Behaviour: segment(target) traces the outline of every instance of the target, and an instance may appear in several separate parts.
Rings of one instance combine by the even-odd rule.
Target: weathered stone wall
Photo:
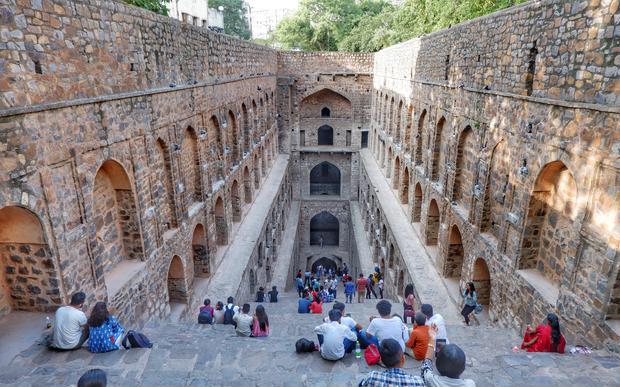
[[[191,296],[194,274],[207,275],[218,266],[216,241],[215,202],[221,197],[229,241],[236,223],[245,213],[230,191],[248,180],[256,183],[244,186],[243,207],[250,206],[271,166],[278,146],[275,122],[276,51],[206,31],[143,10],[112,1],[77,0],[17,1],[2,6],[3,36],[9,56],[0,61],[2,90],[0,123],[3,133],[0,160],[0,208],[18,205],[30,210],[40,219],[49,249],[48,256],[63,281],[48,284],[60,302],[67,302],[73,291],[86,291],[89,305],[95,300],[107,300],[127,326],[152,317],[163,317],[169,313],[168,299],[171,292],[185,301]],[[126,181],[107,185],[106,195],[99,195],[95,178],[105,161],[114,162]],[[184,287],[167,285],[172,256],[180,256]],[[105,252],[97,247],[97,224],[105,224],[113,241],[105,242]],[[196,243],[191,236],[200,224],[205,231],[198,260],[194,256]],[[214,117],[219,126],[210,131],[210,122]],[[110,270],[104,270],[102,262],[111,262]]]
[[[614,34],[618,2],[567,2],[549,0],[532,2],[391,47],[375,54],[371,149],[392,182],[397,168],[401,185],[405,167],[410,171],[410,188],[420,184],[421,196],[409,188],[407,201],[415,228],[419,225],[428,245],[434,243],[435,210],[429,210],[430,201],[436,201],[439,212],[438,248],[427,248],[443,276],[460,271],[460,286],[474,277],[474,261],[482,257],[490,272],[490,319],[500,324],[523,328],[526,323],[537,323],[549,312],[559,313],[568,338],[587,345],[615,342],[619,337],[607,320],[617,318],[617,299],[613,294],[619,271],[620,223],[617,150],[619,146],[618,70],[617,38]],[[553,212],[536,206],[537,192],[552,190],[538,186],[546,177],[562,180],[562,167],[574,182],[574,194],[563,190],[552,203]],[[464,259],[461,268],[444,267],[451,252],[450,234],[455,225],[461,234]],[[396,156],[401,164],[395,169]]]

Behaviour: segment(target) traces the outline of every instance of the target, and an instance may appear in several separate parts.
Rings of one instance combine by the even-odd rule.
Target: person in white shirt
[[[313,331],[317,334],[320,347],[321,356],[325,359],[334,361],[342,359],[346,353],[351,352],[357,340],[357,335],[348,327],[340,323],[341,319],[341,314],[339,310],[333,309],[329,312],[330,322],[324,323],[316,327]]]
[[[398,316],[390,317],[392,304],[386,300],[382,300],[377,303],[376,308],[379,313],[380,318],[373,316],[370,317],[370,323],[365,332],[369,342],[375,343],[378,347],[383,339],[390,338],[395,340],[400,344],[404,353],[405,350],[405,343],[409,337],[409,333],[407,328],[401,319]]]
[[[439,351],[443,345],[449,344],[445,322],[444,318],[439,314],[434,314],[432,305],[428,304],[421,304],[421,311],[427,318],[426,325],[431,326],[435,325],[437,328],[436,341],[436,351]]]
[[[53,334],[53,341],[49,348],[59,350],[72,350],[79,349],[87,341],[89,334],[89,330],[87,324],[87,318],[85,314],[82,310],[86,295],[82,292],[78,292],[73,294],[69,305],[56,309]]]
[[[231,309],[232,308],[235,314],[239,313],[239,306],[235,305],[234,302],[234,298],[232,297],[228,297],[227,302],[226,308],[229,309]]]
[[[250,305],[246,303],[243,305],[241,313],[236,313],[233,317],[234,322],[235,320],[236,326],[236,332],[238,336],[243,336],[247,337],[251,336],[252,331],[251,328],[253,321],[253,316],[249,315],[250,309]]]

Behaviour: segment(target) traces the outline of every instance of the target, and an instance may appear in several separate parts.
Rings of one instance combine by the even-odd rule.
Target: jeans
[[[346,298],[345,303],[352,303],[352,299],[353,293],[345,293]]]
[[[49,349],[59,351],[70,351],[80,349],[84,343],[88,340],[89,336],[89,328],[87,327],[83,327],[80,339],[78,343],[75,347],[66,349],[64,348],[60,348],[54,347],[52,343],[48,347]],[[53,339],[52,342],[53,344]]]
[[[383,288],[379,288],[380,296],[381,300],[382,299],[384,298],[383,293]]]
[[[373,286],[367,286],[366,291],[366,297],[367,299],[371,299],[371,292],[373,296],[374,295],[375,299],[377,299],[377,296]]]
[[[298,294],[300,298],[303,297],[303,287],[299,286],[297,287],[298,293]]]
[[[333,298],[336,299],[337,297],[337,289],[332,289]]]
[[[461,313],[461,314],[464,318],[467,325],[469,325],[470,319],[469,320],[469,315],[475,310],[475,306],[465,305],[462,310]]]
[[[367,348],[370,344],[374,344],[378,347],[379,347],[379,343],[377,337],[373,336],[369,339],[366,335],[366,329],[362,329],[359,331],[357,331],[358,340],[360,343],[360,347],[363,349]]]
[[[354,350],[356,341],[349,340],[348,338],[344,338],[343,340],[344,350],[345,348],[345,353],[350,353]],[[319,345],[323,345],[324,339],[323,335],[317,334]],[[353,327],[352,331],[356,332],[357,333]]]

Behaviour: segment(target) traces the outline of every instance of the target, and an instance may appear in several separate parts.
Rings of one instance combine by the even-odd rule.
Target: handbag
[[[364,357],[366,361],[367,365],[371,366],[379,363],[380,359],[381,360],[379,351],[376,345],[375,344],[371,344],[365,349],[364,353]]]
[[[480,314],[483,310],[483,305],[482,305],[478,303],[477,302],[475,308],[474,312],[477,314]]]

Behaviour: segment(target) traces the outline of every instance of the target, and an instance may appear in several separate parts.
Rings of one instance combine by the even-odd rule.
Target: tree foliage
[[[128,4],[143,8],[156,13],[167,16],[169,11],[165,3],[169,1],[166,0],[123,0]]]
[[[209,8],[216,8],[223,7],[224,25],[224,32],[229,35],[235,36],[242,39],[249,40],[251,37],[251,32],[247,15],[247,9],[243,0],[209,0]]]
[[[511,6],[528,0],[405,0],[401,6],[396,7],[383,0],[301,0],[297,12],[281,21],[272,37],[275,45],[287,49],[333,51],[374,52],[388,46]]]

